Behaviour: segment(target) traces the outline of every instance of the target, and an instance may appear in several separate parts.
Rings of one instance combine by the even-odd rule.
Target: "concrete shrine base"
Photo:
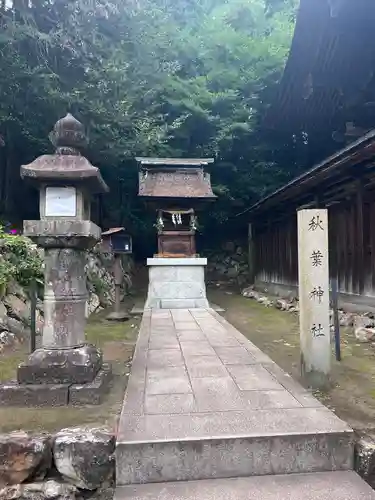
[[[204,258],[169,258],[155,257],[146,260],[149,267],[149,283],[147,300],[145,305],[145,309],[159,309],[208,308],[209,306],[206,295],[206,290],[204,270],[208,260]]]

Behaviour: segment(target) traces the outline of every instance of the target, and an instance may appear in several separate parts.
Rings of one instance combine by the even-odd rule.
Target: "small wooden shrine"
[[[206,206],[207,202],[215,200],[216,196],[212,192],[210,174],[204,171],[204,167],[214,161],[213,159],[175,159],[153,158],[136,158],[139,165],[139,196],[146,199],[148,206],[157,212],[156,226],[158,237],[158,257],[192,257],[196,256],[195,234],[197,229],[197,211],[201,210]]]

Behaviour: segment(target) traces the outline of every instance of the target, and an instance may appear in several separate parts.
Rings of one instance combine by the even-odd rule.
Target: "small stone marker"
[[[329,307],[329,276],[328,253],[328,218],[326,209],[309,209],[298,211],[298,246],[299,280],[300,322],[301,368],[302,375],[310,386],[316,388],[323,387],[327,384],[331,366],[331,357]]]

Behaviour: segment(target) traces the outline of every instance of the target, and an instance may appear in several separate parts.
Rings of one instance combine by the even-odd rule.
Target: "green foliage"
[[[29,239],[18,235],[12,235],[5,233],[0,226],[0,288],[3,294],[8,283],[15,281],[24,286],[29,285],[32,280],[43,281],[42,269],[43,261],[35,245],[33,245]]]
[[[133,235],[146,241],[153,231],[152,221],[137,198],[137,173],[133,158],[137,155],[182,156],[215,156],[212,178],[219,200],[202,223],[208,228],[223,223],[294,172],[293,165],[286,161],[287,172],[276,157],[275,145],[260,128],[261,120],[273,95],[273,91],[282,73],[292,37],[297,0],[130,0],[80,0],[73,2],[62,0],[17,0],[0,4],[0,135],[5,139],[5,147],[0,149],[0,160],[6,167],[6,176],[18,180],[18,167],[49,149],[47,135],[55,121],[69,110],[87,125],[92,140],[88,154],[91,161],[100,167],[113,193],[104,200],[104,225],[126,225]],[[21,189],[8,190],[9,182],[0,180],[7,213],[12,205],[14,213],[25,197]]]
[[[93,292],[100,297],[104,296],[110,292],[111,288],[111,284],[104,281],[101,277],[94,273],[90,273],[89,279],[90,281],[90,285],[92,289]]]

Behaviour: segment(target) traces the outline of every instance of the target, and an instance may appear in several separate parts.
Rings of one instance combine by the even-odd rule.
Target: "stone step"
[[[335,472],[270,476],[243,478],[194,481],[188,482],[148,484],[117,487],[114,500],[224,500],[343,500],[375,500],[375,492],[357,475],[351,471],[346,472]]]
[[[204,479],[251,476],[275,474],[317,472],[339,470],[349,470],[353,468],[353,446],[352,435],[341,422],[325,408],[309,409],[282,409],[240,412],[222,412],[185,415],[165,415],[127,416],[126,427],[123,425],[118,436],[116,455],[117,469],[117,484],[121,485],[143,483],[172,481],[187,481]]]

